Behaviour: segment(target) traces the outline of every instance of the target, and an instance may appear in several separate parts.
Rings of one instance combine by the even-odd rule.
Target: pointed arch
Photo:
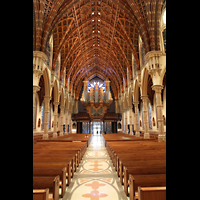
[[[60,100],[62,100],[60,102],[60,106],[64,106],[65,105],[64,102],[64,89],[62,88]]]
[[[143,73],[142,80],[141,92],[141,96],[147,95],[147,90],[148,78],[149,74],[147,69],[145,68]]]
[[[59,88],[58,85],[59,87],[58,80],[55,80],[54,83],[54,102],[58,102],[59,100]]]
[[[45,87],[45,96],[50,96],[50,88],[51,90],[50,83],[50,76],[47,68],[45,68],[43,72],[44,81]]]
[[[134,90],[133,101],[136,102],[139,100],[139,89],[138,80],[136,79],[134,86]]]
[[[128,97],[128,105],[129,107],[132,106],[133,101],[131,100],[133,99],[132,96],[132,94],[131,89],[132,91],[131,87],[129,90]]]

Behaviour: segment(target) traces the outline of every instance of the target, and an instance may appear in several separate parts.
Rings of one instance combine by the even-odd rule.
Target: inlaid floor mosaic
[[[129,199],[125,194],[121,184],[111,161],[108,154],[103,141],[103,137],[99,135],[95,135],[92,139],[78,168],[77,172],[75,172],[74,176],[70,185],[67,189],[65,194],[63,198],[60,198],[60,200],[127,200]]]

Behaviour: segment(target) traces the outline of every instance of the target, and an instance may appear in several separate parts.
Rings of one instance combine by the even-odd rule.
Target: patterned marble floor
[[[67,189],[65,194],[63,198],[60,198],[60,200],[127,200],[129,199],[125,194],[121,184],[120,183],[115,170],[114,170],[113,166],[103,142],[103,137],[99,135],[94,135],[78,168],[77,172],[75,172],[74,176],[70,185]]]

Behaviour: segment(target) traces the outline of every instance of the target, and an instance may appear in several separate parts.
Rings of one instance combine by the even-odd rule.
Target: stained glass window
[[[149,101],[148,105],[148,109],[149,119],[149,128],[152,129],[152,116],[151,105]]]
[[[166,54],[166,28],[165,28],[162,33],[163,37],[164,46],[165,52]]]
[[[46,63],[49,67],[50,65],[51,51],[51,48],[49,43],[48,43],[46,55],[47,55],[47,60],[45,60]]]
[[[59,62],[58,57],[56,61],[55,72],[55,76],[58,77],[59,67]]]
[[[163,14],[163,21],[165,25],[166,23],[166,9]]]

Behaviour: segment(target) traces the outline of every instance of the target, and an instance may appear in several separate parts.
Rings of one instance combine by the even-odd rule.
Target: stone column
[[[44,130],[43,139],[48,139],[48,120],[49,106],[50,101],[51,97],[49,96],[44,96],[45,106],[45,110],[44,125]]]
[[[58,108],[59,102],[55,102],[53,103],[54,105],[54,122],[53,126],[54,126],[53,138],[57,138],[57,120]]]
[[[144,119],[144,139],[150,138],[149,131],[148,115],[148,111],[147,104],[148,96],[147,95],[143,95],[142,97],[141,95],[142,102],[143,100],[143,105]]]
[[[136,127],[135,128],[136,132],[135,136],[138,137],[140,137],[139,127],[138,116],[138,106],[139,102],[134,102],[135,113],[135,117],[136,121],[135,120]]]
[[[71,113],[69,113],[69,133],[72,133],[71,120]]]
[[[162,112],[162,105],[161,96],[161,92],[163,88],[163,86],[161,85],[153,85],[152,88],[155,92],[156,98],[156,103],[157,109],[158,119],[157,119],[158,121],[159,129],[158,142],[166,142],[166,135],[164,133],[163,117]]]
[[[130,115],[129,119],[130,117],[130,135],[133,135],[132,124],[133,124],[132,119],[133,118],[132,115],[132,106],[129,106],[129,111]]]
[[[127,123],[127,115],[126,111],[124,112],[125,116],[125,134],[128,134]]]
[[[123,111],[122,114],[122,132],[125,133],[125,116],[124,118],[125,113]]]
[[[92,132],[90,131],[91,129],[91,122],[89,120],[89,134]]]
[[[34,122],[34,118],[35,104],[35,97],[36,93],[40,90],[40,86],[38,86],[34,85],[33,88],[33,120]]]
[[[66,109],[65,116],[66,116],[65,129],[65,134],[68,134],[67,129],[68,131],[68,109]]]
[[[64,135],[63,134],[63,118],[64,110],[64,106],[60,106],[60,136]]]

